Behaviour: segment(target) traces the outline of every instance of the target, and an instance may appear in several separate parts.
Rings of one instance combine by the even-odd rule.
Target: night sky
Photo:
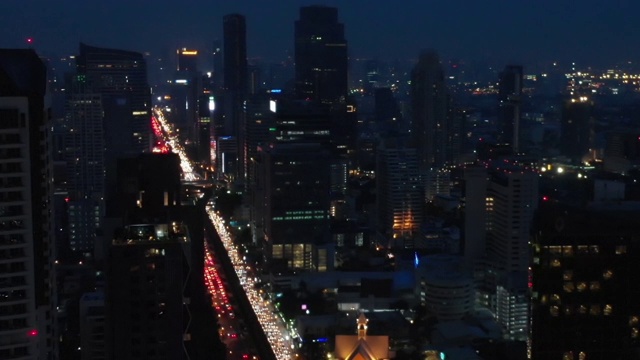
[[[42,55],[64,55],[77,53],[79,40],[97,46],[120,48],[163,55],[183,46],[209,50],[214,39],[221,39],[222,15],[234,12],[247,16],[248,55],[270,61],[281,60],[293,47],[293,27],[301,5],[324,4],[338,7],[341,21],[345,24],[350,56],[376,58],[384,60],[416,58],[421,49],[434,48],[445,58],[471,61],[478,60],[502,63],[515,62],[531,66],[551,61],[575,61],[580,64],[607,65],[623,61],[640,61],[640,22],[640,1],[632,0],[387,0],[225,0],[57,0],[0,0],[0,47],[27,47],[25,38],[34,37],[33,47]]]

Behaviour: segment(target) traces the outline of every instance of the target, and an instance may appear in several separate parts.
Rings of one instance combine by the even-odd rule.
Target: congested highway
[[[221,341],[226,344],[227,352],[227,360],[242,360],[247,359],[256,360],[260,358],[256,355],[255,347],[249,336],[247,336],[246,327],[242,319],[237,317],[235,312],[239,311],[234,301],[233,296],[221,265],[215,255],[210,249],[210,245],[205,242],[205,283],[218,317],[219,333]]]
[[[283,318],[277,312],[266,292],[256,287],[257,279],[252,268],[246,264],[233,241],[232,237],[221,216],[215,212],[213,206],[207,205],[207,212],[222,243],[249,303],[265,335],[273,353],[278,360],[291,360],[296,358],[294,339],[290,336]],[[236,349],[243,349],[247,346],[239,346],[243,341],[243,332],[238,330],[238,323],[235,318],[235,310],[221,272],[213,254],[205,244],[205,279],[206,285],[212,298],[212,303],[219,316],[221,338],[230,350],[229,359],[235,359],[239,354],[241,359],[257,359],[254,355],[246,352],[234,353]],[[171,125],[165,117],[161,109],[155,107],[153,120],[160,124],[165,141],[173,152],[177,153],[180,158],[184,181],[196,181],[202,179],[194,170],[193,166]]]
[[[256,287],[257,280],[253,273],[251,267],[246,264],[233,241],[225,222],[212,207],[208,207],[207,211],[224,246],[227,251],[236,273],[252,307],[259,321],[277,359],[288,360],[295,358],[294,353],[295,346],[293,340],[289,334],[281,317],[274,311],[274,307],[264,291]]]
[[[154,115],[152,121],[156,121],[161,125],[163,132],[167,135],[165,139],[173,152],[179,155],[184,180],[189,181],[193,181],[200,180],[200,175],[195,172],[192,162],[188,158],[184,148],[181,144],[178,136],[171,125],[164,116],[162,109],[156,107],[153,111]]]

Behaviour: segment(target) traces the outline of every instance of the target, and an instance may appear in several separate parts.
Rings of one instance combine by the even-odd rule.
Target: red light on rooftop
[[[65,203],[66,201],[67,203],[71,200],[70,199],[69,197],[65,197],[64,201],[65,199]]]
[[[543,196],[542,200],[544,201],[548,201],[549,199],[549,197],[547,196]]]
[[[33,337],[37,336],[38,334],[38,333],[37,329],[33,329],[28,332],[28,336]]]
[[[30,44],[33,43],[33,38],[30,37],[26,39],[26,42]]]

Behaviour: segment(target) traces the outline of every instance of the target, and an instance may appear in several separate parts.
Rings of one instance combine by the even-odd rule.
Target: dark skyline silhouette
[[[640,3],[632,0],[607,1],[587,0],[576,2],[567,0],[507,1],[437,0],[433,1],[405,0],[400,2],[357,0],[280,0],[276,1],[248,0],[228,1],[214,0],[174,1],[118,0],[97,2],[34,0],[27,1],[5,0],[0,5],[3,20],[0,24],[0,47],[11,48],[31,46],[43,55],[63,55],[76,53],[80,41],[99,46],[127,49],[165,56],[184,46],[210,50],[214,39],[222,39],[222,18],[225,14],[238,13],[245,15],[247,20],[248,57],[262,57],[265,61],[277,61],[293,53],[293,27],[301,6],[314,4],[338,6],[340,22],[344,23],[351,58],[377,58],[384,60],[416,58],[422,49],[434,48],[446,59],[482,60],[500,64],[519,63],[529,66],[552,61],[575,62],[586,65],[611,65],[618,62],[632,61],[640,56],[640,49],[633,45],[640,34],[634,17],[640,10]],[[26,40],[30,37],[34,40],[30,45]]]

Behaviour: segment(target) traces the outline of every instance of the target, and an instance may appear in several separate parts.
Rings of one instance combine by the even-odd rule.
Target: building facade
[[[53,320],[55,311],[54,252],[52,218],[52,204],[53,192],[51,158],[51,145],[48,130],[50,126],[46,73],[46,67],[33,50],[11,50],[1,49],[0,54],[0,358],[11,359],[57,359],[57,342]]]

